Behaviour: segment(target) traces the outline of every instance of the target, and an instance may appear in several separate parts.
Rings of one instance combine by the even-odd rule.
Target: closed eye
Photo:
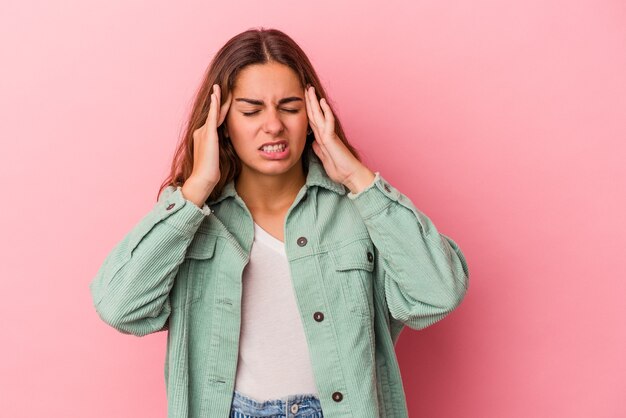
[[[245,116],[251,116],[259,112],[258,109],[257,111],[249,112],[243,112],[241,113]],[[290,113],[298,113],[299,111],[299,109],[282,109]]]

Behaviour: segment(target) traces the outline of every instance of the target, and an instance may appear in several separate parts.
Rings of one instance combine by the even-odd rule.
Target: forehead
[[[288,94],[296,94],[303,95],[299,78],[295,71],[286,65],[275,63],[267,63],[250,65],[241,70],[236,79],[233,91],[234,95],[243,95],[246,97],[262,99],[265,98],[281,98]]]

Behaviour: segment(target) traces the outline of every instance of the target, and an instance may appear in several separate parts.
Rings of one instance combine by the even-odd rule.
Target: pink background
[[[470,264],[470,290],[462,305],[445,320],[418,333],[405,328],[397,346],[411,417],[626,417],[626,282],[625,271],[626,7],[624,1],[416,1],[381,5],[359,1],[259,2],[83,1],[3,1],[0,7],[0,106],[2,150],[0,164],[4,195],[0,228],[2,232],[0,409],[5,417],[166,417],[164,371],[165,332],[141,338],[122,335],[98,319],[87,286],[111,248],[154,204],[158,187],[167,170],[195,88],[213,53],[232,36],[251,27],[277,27],[292,36],[310,56],[353,143],[362,151],[366,165],[379,171],[461,246]]]

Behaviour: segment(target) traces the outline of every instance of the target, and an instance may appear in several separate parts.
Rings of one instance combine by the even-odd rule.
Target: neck
[[[252,172],[248,169],[243,169],[235,182],[235,189],[246,205],[251,211],[274,212],[280,212],[289,208],[295,199],[297,194],[305,183],[305,174],[303,170],[301,162],[293,166],[289,171],[282,174],[265,174],[257,172]]]

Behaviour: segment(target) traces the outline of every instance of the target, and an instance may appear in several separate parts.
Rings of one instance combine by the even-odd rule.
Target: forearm
[[[423,213],[419,211],[407,197],[391,186],[376,171],[376,180],[358,194],[349,193],[348,197],[352,199],[362,217],[377,251],[376,263],[381,266],[377,279],[382,281],[389,309],[393,317],[400,320],[415,329],[420,329],[441,319],[461,302],[467,290],[469,273],[465,259],[458,246],[451,239],[440,233],[430,219]]]

